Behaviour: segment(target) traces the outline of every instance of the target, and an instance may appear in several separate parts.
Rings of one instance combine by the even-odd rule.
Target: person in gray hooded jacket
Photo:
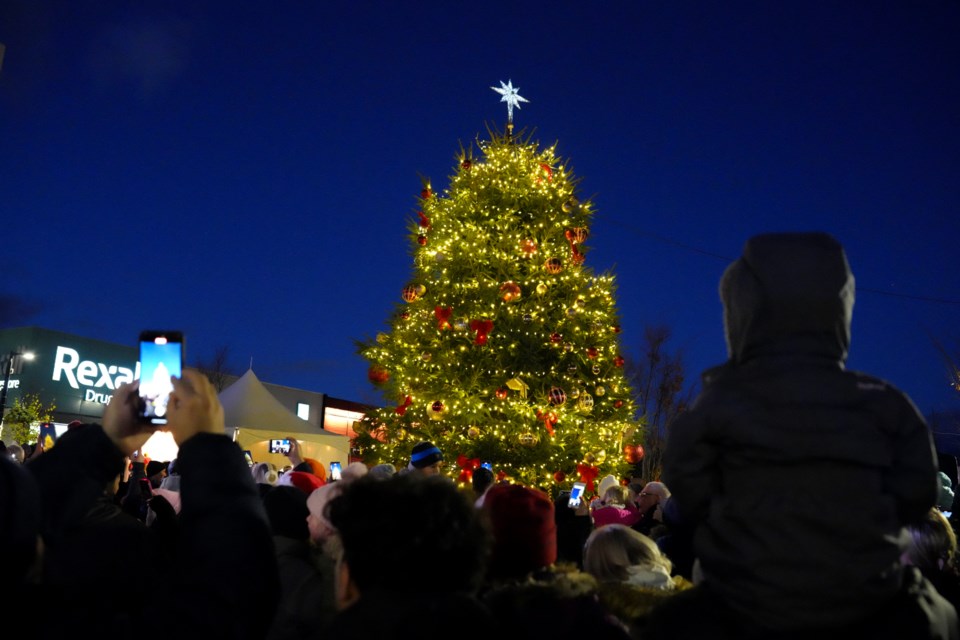
[[[702,392],[690,410],[672,424],[664,457],[663,479],[672,492],[671,515],[695,527],[694,546],[704,581],[676,606],[695,601],[718,614],[694,616],[664,610],[672,634],[684,623],[708,627],[713,637],[745,637],[753,632],[768,638],[806,631],[853,631],[846,637],[859,637],[870,628],[884,638],[905,629],[910,638],[956,637],[956,611],[919,576],[899,565],[908,537],[904,526],[920,521],[937,499],[937,468],[930,430],[908,397],[881,379],[846,370],[855,282],[841,244],[826,233],[775,233],[748,239],[742,256],[728,267],[720,283],[729,361],[704,373]]]

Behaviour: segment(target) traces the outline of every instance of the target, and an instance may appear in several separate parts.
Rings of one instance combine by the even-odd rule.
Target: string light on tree
[[[496,477],[556,491],[562,483],[592,480],[611,473],[624,477],[630,456],[605,454],[625,452],[642,438],[622,364],[614,277],[609,274],[596,275],[589,266],[589,230],[594,204],[577,196],[577,180],[554,146],[542,148],[528,137],[513,132],[514,107],[530,102],[519,95],[519,87],[501,81],[494,89],[507,106],[507,130],[457,153],[449,186],[435,189],[426,179],[412,191],[413,213],[407,224],[412,270],[394,310],[382,337],[357,344],[369,367],[369,379],[384,394],[383,408],[371,411],[357,427],[357,445],[367,461],[406,466],[413,441],[429,440],[442,449],[447,460],[469,462],[470,469],[452,462],[444,469],[454,480],[469,476],[476,460],[492,464]]]

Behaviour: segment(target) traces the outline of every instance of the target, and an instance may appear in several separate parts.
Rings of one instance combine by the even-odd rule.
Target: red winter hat
[[[315,490],[326,483],[312,473],[297,471],[291,471],[284,474],[278,482],[278,485],[288,485],[296,487],[302,491],[308,496]]]
[[[490,564],[490,578],[497,580],[519,579],[536,570],[552,565],[557,560],[556,528],[553,503],[547,494],[539,490],[516,485],[498,484],[490,488],[486,495],[483,508],[488,514],[494,539]]]

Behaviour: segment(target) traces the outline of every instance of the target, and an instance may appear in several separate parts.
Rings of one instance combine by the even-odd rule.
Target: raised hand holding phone
[[[294,467],[302,463],[303,461],[300,450],[298,441],[294,438],[288,437],[290,448],[288,453],[286,454],[291,463]]]
[[[104,412],[102,425],[105,433],[126,456],[130,456],[134,462],[140,462],[139,451],[155,430],[156,426],[142,421],[138,415],[139,399],[138,391],[139,381],[121,384],[115,391],[111,400]],[[135,451],[138,455],[134,456]]]
[[[173,389],[170,398],[167,416],[167,430],[172,434],[177,445],[181,446],[184,442],[197,433],[207,433],[224,434],[224,419],[223,408],[212,384],[203,374],[191,369],[185,369],[181,378],[171,378]]]

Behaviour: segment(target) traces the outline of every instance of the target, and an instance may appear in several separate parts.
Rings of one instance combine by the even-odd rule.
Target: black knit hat
[[[167,470],[167,463],[165,463],[160,461],[152,460],[146,465],[145,472],[147,477],[151,477],[162,472]]]
[[[309,536],[309,530],[306,520],[310,512],[307,506],[307,495],[298,488],[291,486],[277,486],[268,491],[262,500],[274,535],[287,537],[299,540],[306,540]]]
[[[418,469],[428,467],[444,459],[443,454],[432,442],[427,441],[423,441],[414,446],[412,450],[411,461],[411,465]]]

